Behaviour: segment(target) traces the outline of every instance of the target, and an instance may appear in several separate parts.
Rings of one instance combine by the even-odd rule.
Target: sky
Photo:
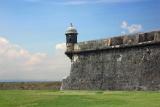
[[[69,75],[70,69],[70,60],[64,55],[65,47],[65,37],[64,33],[71,22],[77,29],[79,34],[78,37],[78,41],[86,41],[91,40],[111,37],[120,35],[124,34],[140,32],[146,32],[160,29],[160,16],[159,12],[160,8],[160,0],[0,0],[0,81],[59,81]]]

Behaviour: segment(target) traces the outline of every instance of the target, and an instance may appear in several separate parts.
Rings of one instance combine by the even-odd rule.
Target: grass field
[[[160,92],[147,92],[137,91],[139,92],[133,91],[130,92],[126,91],[56,91],[38,90],[1,90],[0,93],[0,107],[160,107]]]

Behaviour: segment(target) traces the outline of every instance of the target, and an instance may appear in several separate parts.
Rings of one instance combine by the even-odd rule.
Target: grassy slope
[[[137,92],[113,91],[66,91],[55,91],[33,90],[29,91],[19,90],[14,91],[8,90],[2,90],[4,91],[0,91],[0,107],[160,107],[160,92]]]

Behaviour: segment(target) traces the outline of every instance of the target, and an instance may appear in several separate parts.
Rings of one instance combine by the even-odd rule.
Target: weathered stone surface
[[[108,43],[109,39],[107,39],[96,41],[84,42],[78,43],[79,47],[78,48],[78,52],[73,52],[71,70],[70,76],[63,80],[63,83],[62,88],[65,89],[72,89],[77,90],[75,89],[94,90],[160,90],[160,42],[159,44],[160,38],[160,34],[157,30],[157,32],[152,32],[141,34],[137,34],[130,36],[126,36],[118,38],[111,39],[111,46],[107,45],[105,45],[106,40]],[[115,41],[114,45],[118,45],[120,46],[111,48],[113,45],[113,41]],[[88,50],[93,50],[91,51]]]
[[[126,35],[118,37],[115,37],[107,39],[96,40],[81,42],[74,44],[75,45],[74,47],[74,51],[84,51],[93,50],[110,48],[118,46],[122,47],[127,46],[137,45],[140,44],[148,42],[147,45],[150,42],[160,42],[160,31],[153,31],[155,32],[151,32],[136,34]]]

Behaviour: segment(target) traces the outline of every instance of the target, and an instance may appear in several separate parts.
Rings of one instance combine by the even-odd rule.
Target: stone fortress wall
[[[64,89],[98,90],[160,90],[160,31],[151,31],[153,32],[140,33],[115,37],[107,39],[96,40],[76,43],[74,45],[74,50],[70,51],[66,51],[66,55],[70,56],[72,62],[70,76],[63,80],[62,87]]]
[[[78,52],[81,51],[99,50],[103,49],[118,48],[130,46],[135,46],[140,45],[153,43],[158,42],[160,41],[160,31],[155,31],[146,33],[141,33],[126,35],[115,37],[110,38],[106,39],[96,40],[81,42],[80,42],[77,44],[75,44],[74,49],[75,53],[77,50]]]

